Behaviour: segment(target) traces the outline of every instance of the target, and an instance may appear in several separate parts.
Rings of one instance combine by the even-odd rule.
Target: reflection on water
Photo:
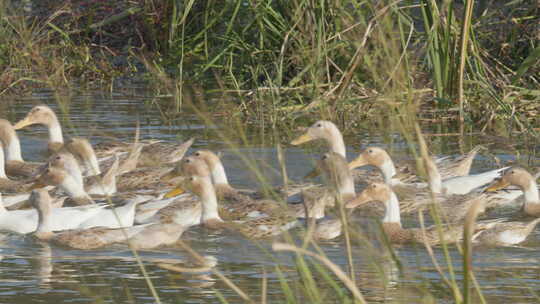
[[[0,303],[54,302],[72,299],[78,302],[121,302],[154,303],[153,299],[138,265],[129,249],[120,246],[94,251],[67,250],[35,241],[31,237],[6,234],[0,239]],[[180,141],[196,136],[195,148],[208,148],[222,152],[222,157],[233,184],[240,187],[256,187],[260,182],[257,176],[246,168],[245,157],[258,166],[269,183],[280,184],[281,178],[276,153],[269,135],[266,141],[259,138],[260,134],[248,134],[248,138],[258,144],[240,146],[237,150],[231,150],[215,131],[219,124],[208,128],[194,115],[187,113],[170,124],[163,124],[158,107],[148,105],[144,90],[128,90],[112,95],[93,93],[71,97],[71,107],[62,112],[50,94],[42,93],[23,100],[10,101],[0,104],[1,116],[12,121],[19,119],[36,103],[47,103],[55,108],[69,136],[88,136],[95,142],[111,137],[126,140],[133,139],[137,120],[141,125],[141,137],[173,141]],[[451,303],[452,295],[422,246],[403,246],[394,248],[400,264],[395,262],[384,246],[363,241],[353,243],[354,271],[357,284],[369,302],[392,303]],[[294,254],[271,252],[270,243],[247,241],[238,236],[221,233],[210,233],[201,227],[186,232],[183,238],[198,254],[215,256],[219,259],[218,269],[257,302],[261,299],[265,281],[267,285],[265,298],[270,302],[283,302],[282,278],[286,279],[291,289],[302,288],[301,275],[296,271]],[[530,302],[536,300],[528,288],[539,289],[540,236],[535,232],[523,247],[507,248],[477,248],[474,253],[474,267],[476,276],[489,303]],[[187,259],[187,255],[179,246],[160,250],[141,252],[141,258],[163,302],[170,303],[218,303],[218,294],[232,303],[238,302],[242,299],[223,282],[210,273],[196,274],[179,273],[156,266],[163,262],[173,264]],[[408,158],[405,145],[397,132],[376,130],[362,125],[357,133],[347,138],[350,159],[357,152],[359,147],[369,143],[387,146],[397,158]],[[313,159],[319,155],[319,149],[286,147],[286,161],[289,177],[299,181],[312,167]],[[20,132],[24,157],[29,160],[42,160],[46,149],[46,130],[38,126]],[[343,239],[320,244],[330,260],[347,270],[348,266]],[[454,136],[433,139],[435,151],[440,154],[458,153],[460,146]],[[477,171],[493,165],[490,157],[480,156],[472,169]],[[461,272],[460,254],[454,247],[450,252],[459,281]],[[323,275],[314,275],[321,278],[318,282],[322,298],[335,299],[335,294],[325,294],[327,286]],[[494,148],[491,151],[504,160],[513,159],[512,151]],[[435,248],[434,253],[444,272],[448,270],[441,248]],[[353,225],[365,227],[369,220],[355,213]],[[470,137],[462,139],[467,150],[482,139]],[[416,225],[415,219],[404,219],[405,225]],[[241,138],[229,138],[233,143],[241,144]],[[364,234],[373,235],[373,231],[366,229]]]

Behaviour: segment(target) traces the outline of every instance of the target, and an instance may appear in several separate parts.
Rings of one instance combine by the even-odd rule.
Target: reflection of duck
[[[35,231],[34,236],[40,240],[49,241],[62,246],[80,249],[93,249],[103,247],[115,243],[124,242],[144,229],[147,225],[142,225],[125,228],[118,228],[114,229],[102,227],[97,227],[89,229],[81,229],[71,230],[55,233],[53,228],[54,222],[51,217],[52,208],[51,205],[51,199],[47,191],[40,189],[33,191],[30,197],[30,201],[37,210],[39,215],[39,223]]]
[[[517,167],[512,167],[504,172],[497,182],[496,182],[486,189],[486,191],[493,191],[504,188],[509,185],[514,185],[520,188],[524,195],[524,201],[523,210],[526,214],[531,216],[540,217],[540,198],[537,184],[534,177],[528,172],[525,169]]]
[[[382,202],[385,206],[386,211],[382,223],[383,229],[391,242],[396,243],[409,243],[407,242],[427,243],[433,245],[441,243],[440,235],[442,235],[444,242],[449,243],[459,242],[462,238],[463,232],[463,228],[458,225],[450,225],[444,226],[443,231],[439,232],[436,226],[426,227],[425,231],[420,228],[413,228],[405,229],[401,227],[400,207],[398,199],[396,195],[388,185],[381,183],[372,183],[360,193],[356,199],[347,203],[345,208],[353,208],[372,201]],[[478,230],[486,229],[493,226],[497,222],[488,222],[484,223],[480,222],[476,224]]]
[[[61,126],[56,115],[52,109],[46,105],[39,105],[32,108],[27,114],[25,118],[15,124],[15,129],[21,129],[27,126],[38,124],[47,126],[49,134],[49,140],[48,147],[51,152],[59,151],[64,146],[64,140]],[[190,140],[188,145],[182,144],[178,145],[159,142],[147,142],[142,150],[139,162],[141,166],[151,165],[175,162],[181,159],[191,144],[192,140]],[[114,154],[118,152],[127,152],[131,150],[131,144],[120,142],[109,142],[96,145],[96,150],[99,156],[104,156]]]
[[[20,142],[15,130],[9,121],[0,118],[0,142],[2,142],[5,153],[5,170],[7,175],[17,177],[27,177],[25,178],[33,177],[37,174],[41,164],[27,162],[22,159]]]

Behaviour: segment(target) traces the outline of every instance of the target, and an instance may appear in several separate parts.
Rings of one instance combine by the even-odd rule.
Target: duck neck
[[[336,129],[331,131],[331,135],[327,140],[328,143],[330,147],[330,151],[333,152],[337,153],[344,157],[346,160],[346,148],[344,142],[343,137],[340,131],[336,128]]]
[[[82,201],[92,200],[85,190],[84,189],[83,185],[77,182],[75,178],[68,173],[69,174],[66,174],[63,181],[60,185],[61,188],[72,198],[77,201],[81,200]]]
[[[223,184],[227,185],[229,184],[225,170],[221,162],[214,163],[214,167],[211,173],[214,184]]]
[[[62,130],[59,122],[57,118],[56,117],[49,123],[48,128],[49,138],[49,142],[54,143],[64,143]]]
[[[73,164],[71,165],[66,167],[66,172],[74,178],[77,184],[82,185],[84,185],[84,182],[81,170],[78,164]]]
[[[15,134],[8,143],[4,143],[8,145],[5,146],[6,157],[6,161],[24,161],[22,157],[21,151],[21,147],[20,142],[18,138]]]
[[[533,204],[540,205],[540,198],[538,188],[536,183],[534,180],[530,180],[527,188],[523,188],[524,197],[526,205],[527,204]]]
[[[383,176],[384,180],[387,185],[392,185],[393,179],[393,178],[396,174],[396,170],[393,161],[389,158],[387,158],[380,167],[381,172]]]
[[[397,197],[393,191],[391,191],[390,194],[389,199],[385,202],[386,212],[385,210],[385,215],[383,219],[383,223],[397,223],[401,225],[400,215],[400,211],[399,202]]]
[[[95,155],[93,155],[87,160],[85,160],[84,165],[87,169],[88,170],[87,173],[89,176],[92,176],[101,174],[101,172],[97,158]]]
[[[218,206],[217,197],[214,189],[210,181],[207,181],[207,186],[203,190],[200,196],[202,203],[202,214],[201,223],[205,223],[209,221],[216,221],[214,220],[222,221],[219,215],[218,210]]]
[[[352,176],[349,173],[341,180],[337,188],[338,193],[343,200],[346,201],[350,198],[354,198],[356,195],[354,183]]]
[[[430,190],[432,193],[436,193],[438,194],[443,193],[443,190],[442,179],[437,167],[436,166],[431,160],[427,160],[425,163],[426,167],[426,172],[427,172]]]
[[[51,213],[52,211],[49,205],[48,207],[42,208],[38,208],[37,213],[38,211],[38,224],[36,232],[39,235],[44,235],[52,233]]]
[[[5,171],[5,164],[3,148],[0,144],[0,178],[7,179],[7,177]]]
[[[4,202],[3,202],[1,194],[0,195],[0,213],[3,213],[7,211],[7,210],[4,206]]]

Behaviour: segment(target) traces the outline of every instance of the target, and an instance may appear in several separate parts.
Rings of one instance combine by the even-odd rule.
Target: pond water
[[[247,130],[247,142],[234,132],[227,132],[228,140],[238,147],[234,148],[220,135],[219,130],[228,127],[218,119],[209,127],[192,112],[186,112],[172,122],[164,123],[159,108],[147,101],[151,98],[144,89],[126,89],[115,93],[81,93],[63,98],[70,101],[68,111],[62,112],[58,107],[55,97],[48,92],[38,92],[24,99],[6,100],[0,106],[0,116],[14,122],[23,117],[30,108],[39,103],[47,103],[56,110],[68,135],[88,136],[94,143],[109,137],[128,141],[133,139],[138,120],[141,127],[141,137],[172,141],[182,141],[192,137],[197,138],[192,149],[206,148],[221,152],[232,185],[240,187],[257,187],[258,181],[254,174],[247,170],[246,158],[256,164],[272,184],[279,184],[281,180],[273,134]],[[126,247],[118,245],[106,249],[89,251],[69,250],[38,242],[30,237],[13,234],[3,234],[0,243],[0,303],[47,303],[60,302],[93,303],[154,303],[154,299],[131,251]],[[390,258],[387,251],[366,242],[353,242],[353,260],[356,283],[368,301],[376,303],[452,303],[451,295],[424,248],[412,245],[396,247],[395,252],[403,266],[402,272]],[[300,276],[295,269],[295,261],[292,255],[272,252],[270,241],[248,241],[239,236],[225,233],[213,233],[201,228],[194,228],[185,233],[182,239],[201,255],[212,255],[218,259],[218,269],[257,302],[261,301],[263,281],[267,283],[267,302],[286,302],[280,280],[284,277],[293,290],[299,286]],[[474,271],[488,303],[530,303],[539,301],[540,287],[540,234],[535,231],[521,247],[478,248],[474,253]],[[156,266],[157,262],[164,260],[186,260],[189,256],[180,246],[140,252],[141,258],[162,302],[167,303],[218,303],[221,296],[230,303],[240,302],[241,298],[221,280],[211,274],[200,275],[175,273]],[[386,146],[397,158],[408,158],[407,147],[398,132],[386,127],[381,132],[368,122],[354,133],[347,136],[349,160],[367,144]],[[300,180],[312,167],[313,161],[323,149],[312,149],[317,144],[299,148],[284,145],[287,169],[291,179]],[[44,161],[47,131],[39,126],[19,132],[23,149],[23,156],[28,160]],[[347,270],[348,264],[343,238],[333,241],[320,243],[321,248],[330,260]],[[458,153],[460,140],[455,136],[436,137],[434,148],[438,155]],[[491,148],[492,154],[503,160],[513,160],[516,152],[499,143]],[[535,143],[517,141],[518,149],[529,165],[536,165],[537,161],[529,147]],[[460,139],[465,150],[480,142],[490,142],[493,138],[471,135]],[[474,172],[494,167],[490,157],[479,156],[474,164]],[[460,282],[461,256],[455,247],[450,247],[450,253]],[[448,270],[441,248],[434,248],[434,253],[443,270]],[[360,225],[370,220],[356,214],[353,218],[354,224]],[[408,227],[418,225],[416,218],[405,218],[404,223]],[[325,300],[325,283],[319,287]],[[326,294],[327,299],[335,300],[334,294]],[[426,132],[441,132],[426,127]],[[289,138],[282,138],[281,143],[285,145]]]

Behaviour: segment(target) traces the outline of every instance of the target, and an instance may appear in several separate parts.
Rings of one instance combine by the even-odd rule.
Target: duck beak
[[[486,187],[485,192],[494,192],[504,188],[510,185],[509,181],[508,183],[504,178],[499,178],[492,184],[487,188]]]
[[[364,191],[363,192],[359,194],[356,198],[350,201],[349,201],[345,204],[345,208],[350,209],[356,208],[360,206],[370,202],[374,200]]]
[[[367,165],[368,165],[368,163],[364,156],[362,152],[360,155],[348,164],[348,166],[349,170],[353,170],[353,169]]]
[[[164,195],[164,198],[171,198],[179,195],[184,193],[185,191],[184,189],[180,187],[177,187],[175,188]]]
[[[295,139],[290,143],[293,145],[298,145],[314,140],[314,138],[310,135],[307,133],[304,134]]]
[[[25,127],[33,124],[33,122],[28,116],[18,122],[13,126],[15,130],[17,130],[21,129]]]

